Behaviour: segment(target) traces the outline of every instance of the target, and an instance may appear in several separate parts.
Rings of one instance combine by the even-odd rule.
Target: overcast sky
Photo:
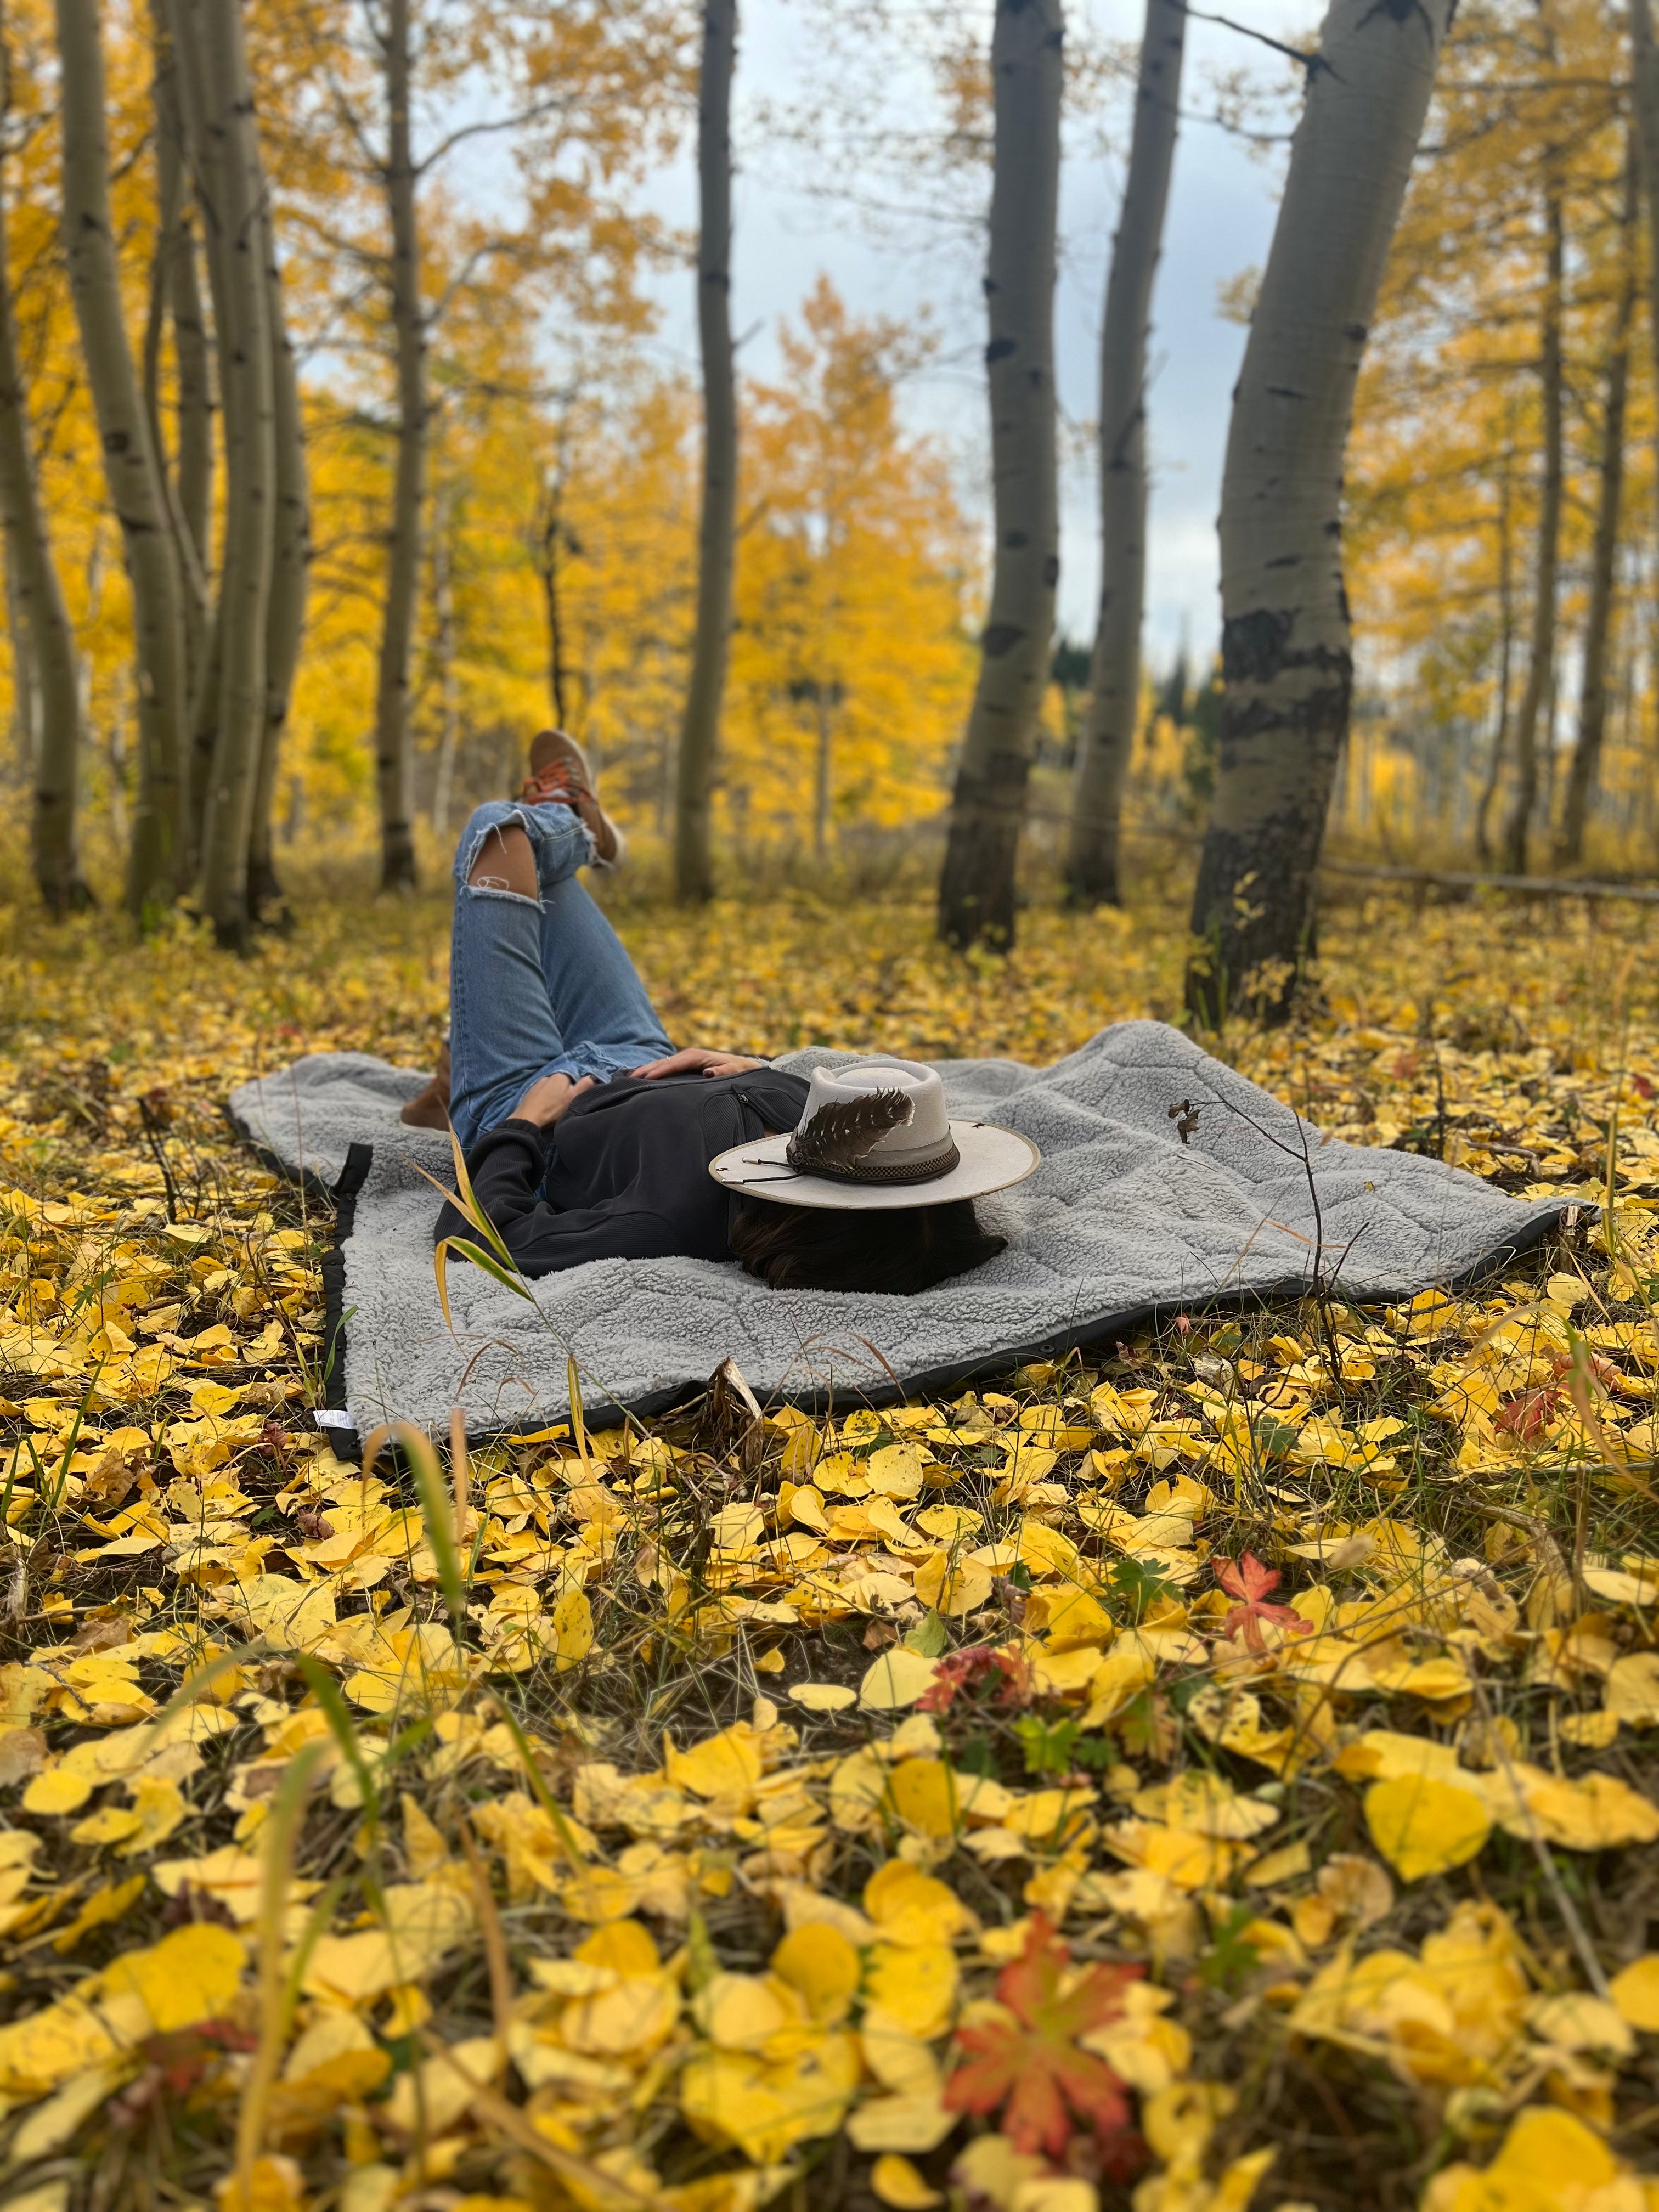
[[[803,161],[759,143],[751,124],[756,100],[799,97],[822,64],[799,9],[787,0],[743,0],[732,313],[748,374],[773,373],[778,319],[792,314],[824,270],[854,311],[908,316],[924,301],[933,308],[942,337],[941,365],[919,378],[905,396],[908,420],[947,438],[959,458],[964,493],[981,497],[986,407],[978,355],[983,342],[977,245],[912,231],[905,240],[874,236],[854,212],[811,191]],[[1156,667],[1171,659],[1185,625],[1196,655],[1212,649],[1218,630],[1215,521],[1230,398],[1245,333],[1216,313],[1218,283],[1266,259],[1283,158],[1255,158],[1237,138],[1197,118],[1182,124],[1156,295],[1149,424],[1153,469],[1147,611],[1149,653]],[[1091,422],[1097,412],[1097,345],[1106,268],[1121,191],[1130,107],[1126,85],[1109,118],[1115,153],[1073,149],[1062,182],[1063,264],[1055,306],[1061,408],[1076,422]],[[1092,637],[1097,566],[1091,451],[1071,439],[1062,459],[1061,624],[1075,639]],[[1274,58],[1224,28],[1196,21],[1190,23],[1182,111],[1212,107],[1211,69],[1261,64],[1267,82],[1281,81]],[[689,368],[695,366],[694,286],[689,275],[677,275],[657,288],[664,314],[655,349]],[[1235,0],[1235,19],[1284,39],[1305,39],[1317,14],[1309,0]],[[653,187],[651,200],[682,223],[695,221],[695,176],[689,156]],[[1135,0],[1093,0],[1093,22],[1108,38],[1138,41],[1142,14]]]

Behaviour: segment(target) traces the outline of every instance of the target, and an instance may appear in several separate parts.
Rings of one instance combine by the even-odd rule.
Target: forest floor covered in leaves
[[[348,1466],[316,1425],[327,1211],[261,1170],[223,1120],[230,1085],[312,1048],[357,1048],[426,1065],[445,1012],[443,906],[315,899],[297,929],[236,963],[186,927],[138,947],[96,915],[61,928],[0,911],[0,2198],[41,2212],[220,2204],[229,2212],[754,2212],[763,2204],[965,2211],[1656,2212],[1659,2174],[1659,1534],[1654,1395],[1659,1372],[1659,928],[1638,908],[1351,902],[1325,916],[1322,986],[1289,1030],[1222,1037],[1220,1054],[1343,1137],[1415,1149],[1576,1208],[1550,1244],[1504,1279],[1364,1311],[1332,1295],[1256,1311],[1193,1314],[935,1404],[754,1419],[725,1391],[646,1428],[551,1431]],[[1010,960],[941,952],[921,900],[855,904],[800,892],[695,915],[624,904],[616,913],[677,1041],[773,1052],[805,1042],[1051,1060],[1108,1021],[1178,1006],[1180,906],[1082,918],[1034,908]]]

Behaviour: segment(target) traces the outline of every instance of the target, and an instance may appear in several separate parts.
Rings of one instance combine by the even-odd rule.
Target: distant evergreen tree
[[[1188,650],[1183,635],[1176,659],[1158,700],[1157,711],[1168,718],[1176,728],[1186,728],[1189,720],[1188,701],[1189,684]]]
[[[1075,642],[1062,632],[1059,635],[1052,651],[1049,676],[1060,695],[1062,725],[1058,746],[1039,736],[1038,757],[1046,763],[1070,769],[1074,764],[1081,719],[1081,703],[1088,688],[1091,665],[1091,648]]]
[[[1050,679],[1066,693],[1086,689],[1090,678],[1091,656],[1090,647],[1073,641],[1061,632],[1054,647],[1050,669]]]
[[[1188,734],[1183,751],[1182,778],[1188,792],[1190,814],[1195,820],[1206,814],[1214,793],[1222,716],[1223,690],[1220,660],[1217,657],[1207,681],[1199,688],[1192,699],[1187,726]]]

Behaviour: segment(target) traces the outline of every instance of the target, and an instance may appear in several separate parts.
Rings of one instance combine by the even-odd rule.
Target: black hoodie
[[[730,1258],[729,1231],[736,1200],[708,1175],[708,1164],[720,1152],[797,1125],[808,1093],[806,1079],[765,1066],[728,1077],[623,1078],[583,1093],[550,1128],[510,1118],[487,1133],[465,1157],[473,1193],[526,1277],[539,1277],[599,1259],[684,1255],[720,1261]],[[476,1233],[453,1203],[445,1203],[434,1235],[476,1240]]]

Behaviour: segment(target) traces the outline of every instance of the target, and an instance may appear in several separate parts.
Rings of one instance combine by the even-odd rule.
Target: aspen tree
[[[623,196],[677,131],[690,79],[687,12],[677,0],[592,0],[553,9],[531,0],[373,0],[326,9],[313,0],[274,0],[251,23],[280,14],[306,62],[309,86],[285,115],[287,167],[330,181],[295,192],[287,233],[296,298],[329,302],[329,325],[358,361],[375,363],[374,398],[354,401],[353,423],[377,451],[390,447],[389,488],[375,471],[361,526],[383,551],[372,711],[362,717],[373,733],[384,886],[414,884],[412,672],[419,618],[433,428],[431,349],[447,333],[445,392],[454,392],[478,325],[520,331],[557,301],[564,337],[633,327],[641,307],[632,277],[656,229]],[[465,192],[440,184],[487,139],[508,146],[522,190],[522,204],[467,208]]]
[[[155,136],[156,156],[156,227],[143,352],[143,398],[174,542],[181,588],[189,683],[195,686],[204,658],[209,620],[208,500],[210,495],[211,414],[206,367],[206,334],[197,281],[187,146],[179,70],[167,0],[157,0],[153,18]],[[168,320],[173,322],[177,374],[179,461],[176,476],[170,475],[161,409],[162,342]]]
[[[222,198],[207,213],[217,233],[222,297],[218,353],[224,402],[226,497],[223,563],[219,595],[220,705],[203,826],[201,896],[222,945],[244,945],[249,928],[248,859],[265,712],[265,644],[271,574],[276,474],[272,359],[264,233],[264,191],[244,43],[240,0],[181,0],[182,21],[200,38],[207,101],[202,143],[216,144],[216,180]]]
[[[172,81],[193,204],[200,215],[212,313],[211,349],[216,359],[219,429],[227,453],[238,437],[234,415],[240,391],[246,387],[228,374],[226,356],[232,345],[233,315],[227,259],[225,164],[232,150],[222,132],[213,127],[217,105],[206,42],[205,10],[215,0],[158,0],[173,65]],[[225,546],[215,574],[211,518],[204,516],[200,546],[206,619],[191,656],[188,734],[185,762],[191,848],[199,860],[224,701]],[[169,505],[176,509],[179,537],[185,528],[183,497]],[[212,462],[211,426],[210,422],[209,466]],[[165,479],[165,455],[157,454]]]
[[[705,0],[699,100],[698,154],[700,225],[697,272],[697,310],[704,405],[702,481],[693,656],[680,731],[675,805],[674,854],[676,893],[682,902],[703,902],[714,892],[710,818],[730,644],[735,537],[738,429],[730,313],[732,223],[730,112],[737,28],[737,0]]]
[[[1622,264],[1607,362],[1597,506],[1591,558],[1590,592],[1583,641],[1579,723],[1567,780],[1555,857],[1560,866],[1577,866],[1582,860],[1590,801],[1595,792],[1607,725],[1609,646],[1612,635],[1619,533],[1623,495],[1631,335],[1638,287],[1636,151],[1633,144],[1628,154],[1621,221]]]
[[[77,658],[61,580],[43,508],[27,409],[27,384],[19,356],[12,293],[3,143],[0,142],[0,517],[3,521],[9,593],[27,664],[14,678],[17,696],[28,714],[33,794],[31,841],[34,878],[47,910],[57,917],[93,903],[79,860],[76,809],[80,761],[87,736]],[[0,129],[7,123],[10,102],[9,52],[0,18]]]
[[[1513,501],[1516,454],[1512,410],[1508,424],[1499,489],[1497,520],[1498,619],[1497,717],[1487,768],[1476,811],[1475,841],[1478,856],[1484,864],[1492,858],[1488,823],[1507,754],[1510,729],[1516,625],[1514,600]]]
[[[1146,0],[1130,157],[1107,290],[1101,347],[1099,444],[1101,579],[1087,715],[1079,736],[1066,864],[1066,884],[1073,897],[1088,904],[1120,900],[1120,821],[1124,781],[1135,730],[1140,679],[1140,638],[1144,611],[1147,502],[1146,393],[1152,283],[1159,258],[1177,128],[1186,13],[1183,0]]]
[[[1553,688],[1564,476],[1562,325],[1565,257],[1564,197],[1559,158],[1548,149],[1544,158],[1545,280],[1540,319],[1539,373],[1543,433],[1543,449],[1529,661],[1516,722],[1516,775],[1510,811],[1504,825],[1503,859],[1508,873],[1526,873],[1529,830],[1538,797],[1539,771],[1538,736],[1540,720]]]
[[[1642,194],[1647,204],[1649,256],[1647,290],[1650,320],[1650,343],[1656,379],[1659,379],[1659,44],[1656,40],[1650,0],[1630,0],[1632,73],[1632,127]],[[1659,471],[1656,471],[1656,493],[1659,495]]]
[[[1194,899],[1192,930],[1200,945],[1187,974],[1188,1004],[1208,1024],[1238,1009],[1282,1019],[1311,933],[1318,857],[1338,759],[1348,729],[1352,681],[1352,636],[1341,558],[1341,477],[1358,370],[1450,13],[1450,0],[1333,0],[1323,25],[1234,399],[1224,466],[1220,522],[1224,700],[1216,787]]]
[[[143,920],[170,902],[185,881],[189,860],[181,756],[187,710],[181,589],[157,459],[123,319],[118,264],[110,216],[105,83],[98,0],[54,0],[62,92],[64,237],[70,288],[100,440],[108,493],[120,526],[132,599],[139,751],[138,790],[129,853],[127,893],[130,908]]]
[[[410,0],[389,0],[380,40],[384,69],[388,140],[382,176],[392,244],[389,292],[396,363],[397,427],[386,585],[379,651],[375,708],[375,754],[381,825],[381,888],[410,889],[417,879],[413,836],[412,764],[409,706],[410,662],[418,591],[428,425],[425,323],[421,300],[420,238],[411,134]]]
[[[253,919],[281,896],[272,852],[272,815],[278,769],[304,630],[311,554],[310,497],[298,371],[284,308],[283,283],[267,190],[261,223],[267,331],[271,358],[274,496],[270,574],[265,636],[264,704],[249,850],[248,903]]]
[[[436,492],[433,522],[432,554],[434,642],[439,682],[440,734],[431,805],[433,834],[441,839],[447,833],[455,757],[459,743],[461,712],[456,665],[457,635],[452,541],[454,510],[454,487],[451,481],[443,481]],[[556,709],[556,719],[562,725],[562,714]]]
[[[986,356],[991,413],[994,545],[991,605],[981,641],[980,671],[957,769],[939,896],[939,933],[950,944],[1012,943],[1015,924],[1015,872],[1030,766],[1047,680],[1059,571],[1053,323],[1063,35],[1061,0],[998,0],[992,40],[994,162],[985,289],[989,331]]]

